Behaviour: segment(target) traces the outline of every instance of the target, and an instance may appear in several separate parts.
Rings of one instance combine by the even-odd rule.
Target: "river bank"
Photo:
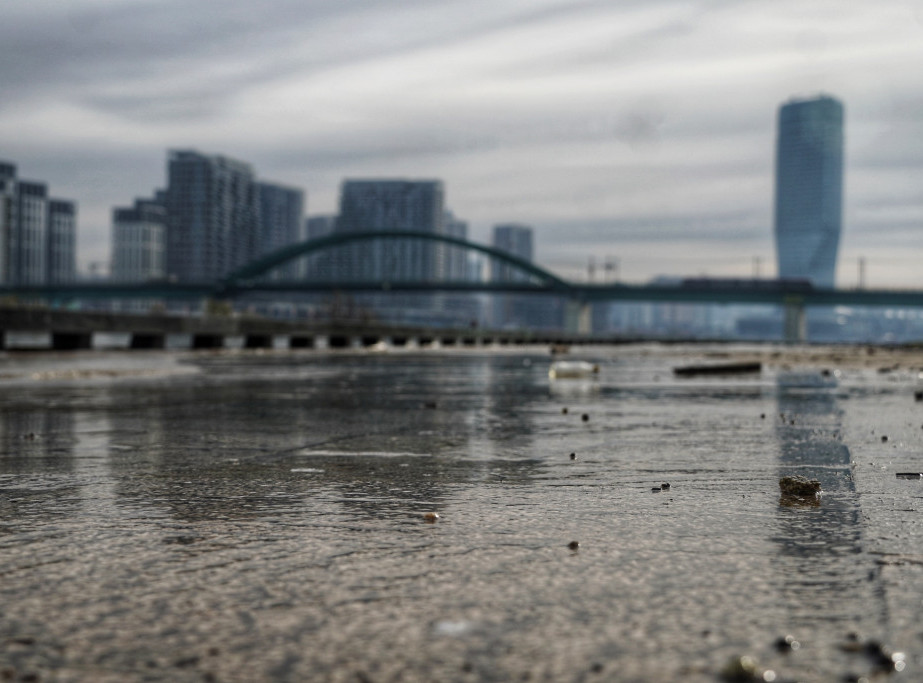
[[[907,349],[648,345],[604,348],[572,347],[568,356],[600,364],[596,377],[553,381],[548,349],[390,351],[7,354],[0,363],[0,504],[0,673],[12,680],[97,681],[576,681],[721,680],[731,662],[752,657],[756,673],[782,680],[836,681],[885,673],[873,652],[904,655],[888,675],[911,680],[923,663],[923,631],[917,618],[923,593],[923,483],[896,476],[920,468],[923,410],[915,398],[923,356]],[[764,363],[759,374],[677,379],[674,366],[744,359]],[[817,479],[824,493],[809,505],[784,505],[777,482],[790,474]]]

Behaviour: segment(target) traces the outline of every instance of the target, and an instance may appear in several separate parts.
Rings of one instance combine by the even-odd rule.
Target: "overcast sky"
[[[444,180],[448,207],[469,223],[471,239],[488,242],[492,224],[515,221],[535,226],[537,261],[568,277],[585,277],[588,258],[618,258],[622,279],[639,282],[659,274],[751,276],[758,256],[762,276],[775,275],[775,253],[771,234],[775,121],[778,106],[793,97],[830,93],[846,107],[846,195],[838,284],[855,286],[858,257],[865,256],[868,285],[923,287],[923,5],[917,0],[713,0],[264,0],[1,0],[0,5],[0,157],[17,163],[21,177],[49,182],[52,195],[77,200],[79,263],[108,262],[111,209],[164,186],[167,149],[191,148],[250,161],[259,178],[304,188],[309,215],[335,212],[343,178],[396,177]]]

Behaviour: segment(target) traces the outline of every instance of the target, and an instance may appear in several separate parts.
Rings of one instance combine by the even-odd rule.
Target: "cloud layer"
[[[340,183],[346,177],[442,178],[452,210],[471,222],[473,238],[487,241],[491,224],[507,221],[531,223],[536,229],[538,260],[567,276],[581,277],[589,257],[613,256],[626,279],[641,280],[663,273],[749,275],[758,256],[765,275],[775,271],[771,227],[775,113],[793,95],[834,94],[847,105],[847,190],[839,283],[854,285],[855,260],[865,256],[869,284],[923,287],[915,256],[923,245],[923,16],[914,0],[846,4],[832,0],[753,2],[501,0],[275,0],[257,4],[240,0],[73,0],[65,11],[55,0],[7,0],[0,9],[0,157],[18,162],[21,175],[49,181],[55,194],[78,200],[81,261],[107,261],[110,210],[164,184],[166,149],[187,146],[251,161],[260,177],[306,188],[310,214],[334,212]]]

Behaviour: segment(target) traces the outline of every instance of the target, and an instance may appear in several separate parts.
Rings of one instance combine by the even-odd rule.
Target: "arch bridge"
[[[826,289],[813,287],[804,281],[691,278],[664,284],[586,283],[568,281],[531,262],[504,251],[452,236],[404,230],[339,233],[286,246],[236,269],[217,282],[175,282],[168,279],[143,282],[120,282],[102,281],[24,285],[0,285],[0,296],[17,296],[67,301],[77,299],[160,299],[233,298],[253,292],[474,292],[542,294],[560,296],[570,301],[573,312],[570,316],[574,332],[588,331],[590,303],[603,302],[726,303],[782,305],[786,310],[785,337],[790,340],[804,340],[804,308],[811,306],[873,306],[898,308],[923,307],[923,290]],[[384,278],[370,278],[366,280],[333,280],[322,278],[294,280],[271,279],[264,277],[273,269],[300,258],[348,245],[382,241],[414,240],[435,242],[484,255],[512,268],[522,277],[501,281],[392,280]]]

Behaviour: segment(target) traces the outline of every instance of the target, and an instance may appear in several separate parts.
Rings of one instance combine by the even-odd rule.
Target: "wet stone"
[[[782,477],[779,481],[780,490],[784,494],[798,496],[811,496],[821,492],[821,483],[817,480],[809,479],[799,475]]]
[[[579,547],[579,542],[577,541],[572,541],[568,544],[568,548],[572,550],[577,550]]]
[[[585,422],[589,421],[589,416],[587,413],[583,413],[581,417],[582,421]]]

